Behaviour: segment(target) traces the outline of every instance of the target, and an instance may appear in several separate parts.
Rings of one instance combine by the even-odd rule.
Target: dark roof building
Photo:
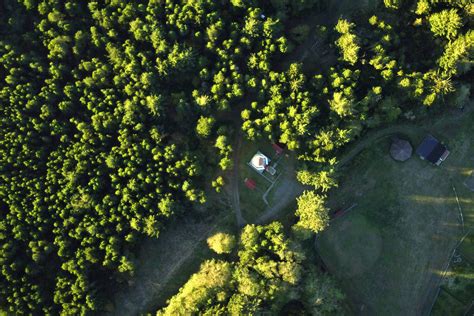
[[[432,163],[436,165],[440,165],[448,156],[449,152],[446,147],[442,144],[435,138],[431,135],[427,135],[423,141],[419,146],[415,152],[420,156],[421,159],[427,160]]]
[[[413,149],[410,143],[406,140],[397,137],[393,138],[392,143],[390,150],[390,153],[392,157],[392,158],[398,161],[404,161],[408,160],[411,156],[413,151]]]

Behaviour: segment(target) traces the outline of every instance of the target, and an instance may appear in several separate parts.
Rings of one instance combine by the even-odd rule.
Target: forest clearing
[[[330,195],[330,205],[335,206],[356,201],[359,205],[344,217],[334,220],[329,228],[317,238],[317,248],[327,266],[339,279],[357,304],[359,312],[393,315],[416,315],[429,313],[436,297],[440,280],[454,247],[466,231],[474,227],[474,194],[462,184],[474,168],[474,150],[472,143],[474,113],[469,108],[467,114],[457,113],[454,118],[446,114],[436,120],[430,120],[421,123],[415,133],[409,133],[410,140],[414,145],[422,139],[425,129],[435,132],[452,148],[452,155],[439,168],[415,157],[404,163],[394,161],[388,154],[389,138],[377,139],[345,166],[347,171],[341,186]],[[453,186],[457,192],[464,219],[465,231],[462,226]],[[474,268],[469,271],[465,270],[462,278],[474,278]],[[471,288],[470,297],[474,296]]]

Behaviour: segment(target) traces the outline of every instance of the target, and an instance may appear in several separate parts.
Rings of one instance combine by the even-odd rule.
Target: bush
[[[234,249],[236,244],[236,237],[230,234],[220,232],[208,238],[207,241],[209,248],[216,252],[218,254],[231,253],[233,249]]]

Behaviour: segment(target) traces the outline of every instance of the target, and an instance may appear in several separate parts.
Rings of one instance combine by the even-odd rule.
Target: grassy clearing
[[[207,238],[218,232],[228,232],[234,234],[240,233],[236,230],[235,216],[231,213],[226,216],[219,219],[219,222],[210,227],[201,237],[200,239],[195,240],[194,245],[190,245],[192,250],[179,267],[169,277],[169,281],[163,285],[160,292],[157,294],[156,299],[147,306],[146,310],[155,310],[165,305],[167,299],[177,293],[178,289],[188,281],[191,275],[198,271],[201,264],[206,260],[213,258],[217,258],[220,257],[207,246]]]
[[[317,241],[317,246],[322,257],[331,270],[340,280],[355,303],[357,311],[361,308],[369,313],[389,315],[413,315],[421,312],[430,292],[437,287],[439,277],[452,249],[462,234],[459,218],[459,206],[462,210],[466,227],[472,226],[474,213],[474,194],[462,185],[467,175],[474,169],[474,149],[470,146],[474,128],[471,123],[474,119],[472,113],[456,120],[440,117],[419,125],[446,143],[451,151],[451,155],[441,167],[434,167],[415,157],[404,163],[395,162],[388,155],[390,143],[388,139],[379,141],[363,152],[348,166],[340,188],[331,193],[329,205],[333,208],[347,207],[355,202],[359,205],[343,217],[336,219]],[[424,135],[423,131],[409,135],[411,142],[416,146]],[[453,185],[458,193],[459,205],[453,190]],[[460,270],[452,273],[461,275]]]
[[[341,221],[340,225],[336,224],[339,230],[339,234],[332,234],[326,237],[328,242],[321,243],[320,252],[325,253],[337,252],[338,253],[343,252],[347,249],[352,249],[352,252],[359,254],[355,257],[343,256],[339,256],[335,257],[332,263],[332,267],[340,273],[343,277],[349,278],[363,274],[369,271],[380,256],[382,249],[382,240],[380,231],[364,217],[354,212],[346,214],[351,220]],[[361,229],[352,229],[353,226],[356,226]]]
[[[463,315],[465,309],[462,303],[448,293],[447,291],[441,290],[439,294],[438,298],[431,314],[431,315],[435,316],[456,315]]]
[[[474,296],[474,265],[462,258],[463,260],[460,262],[453,263],[451,268],[448,272],[447,277],[444,281],[442,286],[443,290],[448,292],[459,301],[462,302],[466,309],[470,305]]]
[[[425,184],[431,181],[435,175],[442,176],[439,171],[421,161],[414,159],[400,166],[385,155],[388,144],[384,143],[383,148],[377,147],[366,153],[367,160],[354,166],[348,175],[342,187],[331,196],[331,202],[334,206],[340,203],[347,205],[357,202],[358,206],[346,216],[335,220],[326,232],[322,234],[318,243],[321,255],[330,268],[346,285],[351,296],[371,311],[383,314],[412,314],[414,306],[419,306],[429,285],[431,271],[438,269],[458,236],[456,212],[449,203],[437,203],[438,199],[450,199],[450,184],[442,183],[433,190]],[[433,253],[433,247],[440,250]]]
[[[183,219],[171,226],[156,239],[147,239],[143,242],[137,260],[136,274],[128,281],[128,286],[125,286],[116,293],[114,303],[114,308],[107,314],[112,315],[136,315],[155,310],[165,304],[167,299],[176,293],[181,286],[188,280],[190,276],[198,270],[200,265],[205,260],[216,256],[207,246],[206,239],[214,233],[220,231],[225,231],[233,233],[237,233],[234,213],[221,210],[229,208],[219,203],[214,203],[208,206],[209,210],[214,210],[215,217],[211,219],[191,218]]]
[[[441,315],[445,314],[446,310],[456,311],[451,314],[455,314],[464,315],[467,310],[472,303],[474,298],[474,262],[470,256],[472,255],[473,247],[474,233],[469,236],[470,237],[465,239],[458,249],[446,274],[446,277],[443,281],[441,287],[443,294],[438,296],[436,303],[433,309],[433,315]]]
[[[469,262],[474,263],[474,233],[472,233],[464,239],[463,243],[460,245],[459,250],[462,254]]]
[[[441,266],[458,235],[456,213],[451,203],[438,203],[439,199],[448,201],[451,197],[451,189],[448,183],[440,183],[433,188],[429,183],[438,177],[443,177],[442,171],[414,158],[404,164],[399,164],[387,156],[389,141],[384,141],[361,155],[364,159],[351,166],[341,188],[331,195],[330,200],[333,207],[348,206],[355,202],[359,204],[344,217],[336,219],[325,233],[321,235],[317,243],[322,257],[331,270],[342,282],[349,294],[360,307],[378,314],[413,314],[416,308],[420,308],[431,280],[431,274]]]
[[[260,140],[251,142],[249,141],[243,141],[239,157],[239,184],[240,204],[243,216],[248,222],[255,222],[256,220],[268,206],[264,201],[263,196],[268,189],[272,186],[272,182],[269,181],[249,166],[248,163],[255,153],[258,151],[262,152],[274,162],[278,159],[273,148],[268,141]],[[278,175],[283,174],[286,168],[286,158],[282,157],[278,164],[276,177],[270,177],[265,171],[265,175],[273,181],[276,181],[268,195],[267,200],[270,206],[275,199],[272,191],[277,188],[283,178],[279,177],[277,180]],[[246,187],[244,182],[246,178],[253,179],[256,183],[256,189],[252,190]]]

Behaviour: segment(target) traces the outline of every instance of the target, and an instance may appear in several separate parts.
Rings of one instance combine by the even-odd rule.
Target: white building
[[[269,164],[271,160],[259,151],[252,157],[252,158],[250,162],[249,163],[250,166],[254,168],[257,172],[262,173],[263,173]]]

